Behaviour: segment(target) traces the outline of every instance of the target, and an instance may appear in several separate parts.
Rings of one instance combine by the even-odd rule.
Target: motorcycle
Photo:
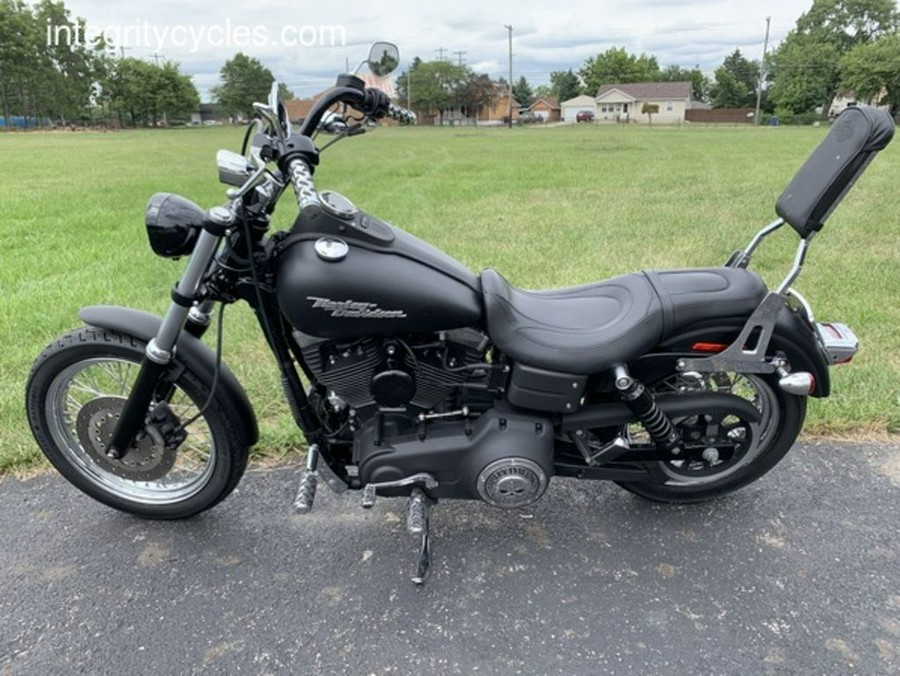
[[[219,178],[229,187],[227,204],[205,210],[181,196],[161,192],[150,199],[144,219],[153,253],[171,259],[190,256],[163,318],[123,307],[87,306],[78,315],[85,325],[59,337],[37,358],[27,382],[27,415],[37,443],[54,467],[81,491],[111,507],[151,519],[181,519],[209,509],[229,495],[241,478],[259,434],[253,408],[239,381],[221,358],[224,309],[241,300],[252,308],[278,367],[291,413],[309,448],[294,507],[302,513],[311,510],[320,479],[336,491],[359,491],[363,507],[371,507],[378,496],[408,498],[407,528],[418,540],[414,582],[423,583],[431,567],[429,518],[437,499],[479,500],[511,510],[539,500],[553,476],[612,481],[644,499],[684,504],[722,496],[760,478],[783,458],[803,428],[808,398],[830,394],[829,367],[851,361],[859,346],[853,331],[841,322],[816,322],[810,305],[794,287],[813,238],[866,166],[893,139],[894,122],[885,111],[855,106],[842,113],[776,203],[777,217],[722,266],[679,270],[646,270],[571,288],[523,292],[490,268],[478,276],[446,254],[358,207],[336,191],[318,191],[312,178],[321,154],[313,138],[326,126],[336,141],[363,133],[381,119],[413,124],[417,117],[357,76],[364,63],[375,76],[386,76],[400,64],[396,45],[378,42],[356,72],[340,75],[295,131],[275,87],[246,130],[243,152],[218,152]],[[748,267],[760,243],[787,224],[800,238],[793,265],[773,291]],[[296,197],[298,215],[290,230],[269,233],[273,210],[288,187]],[[216,351],[200,340],[213,323],[215,305],[220,305]]]

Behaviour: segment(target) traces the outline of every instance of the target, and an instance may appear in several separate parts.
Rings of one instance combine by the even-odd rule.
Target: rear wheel
[[[153,403],[155,414],[122,459],[112,459],[105,454],[115,426],[139,370],[146,343],[115,331],[86,327],[63,335],[40,355],[32,369],[26,389],[26,408],[32,431],[45,457],[74,485],[92,497],[112,507],[146,518],[173,519],[188,517],[214,506],[234,489],[246,468],[248,452],[228,418],[221,394],[216,393],[200,417],[196,416],[210,397],[209,385],[186,366],[181,370],[163,401]]]
[[[651,478],[645,482],[619,482],[620,486],[631,492],[651,500],[674,503],[697,502],[720,496],[738,489],[756,480],[775,466],[788,451],[801,431],[805,419],[806,399],[782,391],[773,376],[734,373],[694,374],[675,373],[650,387],[654,394],[683,394],[700,391],[725,393],[740,396],[753,404],[760,414],[760,421],[751,423],[730,415],[720,420],[710,416],[697,416],[673,421],[687,443],[702,441],[708,429],[714,429],[716,437],[731,441],[724,451],[713,447],[684,459],[673,459],[658,463],[651,471]],[[639,444],[648,441],[641,427],[634,426],[628,430],[632,440]]]

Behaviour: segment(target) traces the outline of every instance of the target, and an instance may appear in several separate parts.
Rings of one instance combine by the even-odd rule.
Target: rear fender
[[[129,308],[113,306],[90,306],[79,311],[79,318],[87,324],[100,328],[112,330],[149,342],[156,335],[162,320],[154,315]],[[257,443],[259,435],[257,420],[251,404],[242,386],[227,365],[221,363],[218,385],[224,392],[224,402],[229,418],[234,424],[239,434],[248,447]],[[196,337],[182,331],[176,343],[175,360],[190,369],[208,384],[212,382],[216,367],[216,355],[211,349]]]
[[[631,364],[632,372],[643,381],[651,383],[671,373],[673,360],[682,357],[708,356],[708,353],[699,353],[692,348],[698,342],[730,344],[735,340],[746,322],[746,318],[736,317],[699,322],[687,330],[667,339],[653,352],[639,358]],[[778,318],[769,348],[769,355],[781,353],[788,359],[792,372],[807,371],[815,377],[815,387],[810,396],[822,398],[830,395],[830,376],[827,358],[814,333],[807,322],[795,310],[785,307]]]

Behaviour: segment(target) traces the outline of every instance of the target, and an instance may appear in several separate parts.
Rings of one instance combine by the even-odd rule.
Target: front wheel
[[[676,373],[651,386],[654,394],[682,394],[699,391],[728,393],[742,397],[754,405],[760,413],[760,421],[751,426],[741,421],[714,421],[724,429],[731,423],[731,434],[748,435],[747,443],[736,443],[734,454],[726,457],[715,454],[690,460],[674,459],[659,463],[650,471],[651,477],[647,482],[620,482],[620,487],[650,500],[673,503],[692,503],[714,498],[736,490],[756,480],[775,466],[791,447],[802,429],[806,411],[806,398],[788,394],[779,387],[776,377],[733,373],[714,373],[703,376]],[[674,421],[685,439],[701,435],[711,421],[700,415]]]
[[[210,386],[185,364],[163,396],[153,403],[155,414],[120,460],[106,456],[107,446],[139,370],[146,345],[142,340],[115,331],[86,327],[62,335],[39,356],[31,371],[26,389],[26,410],[33,433],[44,455],[66,479],[89,496],[114,508],[146,518],[175,519],[192,516],[217,504],[235,488],[247,465],[248,449],[229,420],[219,391],[210,398]],[[209,399],[209,405],[197,415]]]

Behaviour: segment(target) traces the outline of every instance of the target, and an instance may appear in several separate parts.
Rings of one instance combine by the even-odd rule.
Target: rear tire
[[[248,449],[229,420],[220,389],[216,392],[202,416],[186,428],[187,438],[174,449],[166,441],[168,432],[163,425],[147,427],[147,434],[120,460],[109,460],[103,451],[135,377],[147,346],[142,340],[111,330],[86,327],[62,335],[39,356],[31,370],[26,388],[26,410],[31,429],[44,455],[69,482],[91,497],[116,509],[149,519],[178,519],[192,516],[216,505],[234,490],[247,465]],[[170,422],[180,427],[197,413],[210,397],[210,385],[192,371],[189,364],[184,364],[169,398]]]
[[[688,472],[679,473],[671,462],[659,463],[653,474],[654,478],[647,482],[617,482],[622,488],[649,500],[670,503],[694,503],[716,498],[741,488],[758,479],[774,467],[793,445],[803,426],[806,412],[806,398],[788,394],[779,387],[774,376],[711,374],[708,378],[713,379],[720,375],[732,379],[728,382],[735,384],[739,381],[744,384],[743,392],[733,387],[728,390],[741,395],[755,404],[761,415],[758,433],[745,455],[746,460],[729,467],[719,474],[707,472],[698,477],[691,477]],[[674,375],[652,388],[657,392],[671,392],[673,388],[664,386],[680,376]]]

